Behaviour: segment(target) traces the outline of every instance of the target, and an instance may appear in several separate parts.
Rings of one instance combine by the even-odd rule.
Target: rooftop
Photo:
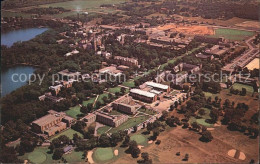
[[[150,92],[145,91],[138,89],[131,89],[130,92],[133,93],[141,95],[148,97],[152,97],[151,98],[155,97],[155,94]]]
[[[164,90],[169,88],[169,86],[167,85],[162,84],[153,82],[146,82],[146,85],[157,88],[164,89]]]
[[[63,118],[65,114],[61,112],[60,113],[58,112],[54,113],[56,114],[52,113],[54,114],[49,114],[42,117],[32,122],[32,123],[36,124],[40,126],[43,126],[52,122],[55,120],[57,120],[59,118]]]

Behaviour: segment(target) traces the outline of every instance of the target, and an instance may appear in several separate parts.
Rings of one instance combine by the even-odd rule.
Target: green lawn
[[[104,93],[100,95],[99,96],[97,100],[98,101],[102,102],[100,103],[103,104],[104,104],[104,101],[102,99],[103,97],[107,97],[108,99],[108,93]]]
[[[118,92],[121,92],[121,87],[113,87],[115,88],[110,88],[109,87],[108,92],[116,94],[114,93]]]
[[[137,111],[142,112],[150,115],[154,115],[156,112],[152,110],[142,108]]]
[[[85,101],[83,101],[83,105],[86,106],[90,103],[92,103],[93,104],[95,100],[95,98],[90,98],[89,100]]]
[[[124,130],[139,124],[140,123],[141,123],[148,119],[150,117],[148,116],[140,116],[142,117],[134,118],[130,118],[125,122],[119,126],[111,129],[109,132],[109,133],[113,133],[118,131],[120,130]]]
[[[46,153],[50,150],[46,147],[38,147],[36,148],[35,148],[33,152],[24,154],[23,156],[18,156],[19,159],[24,160],[28,160],[32,163],[38,163],[36,164],[47,163],[56,163],[58,162],[52,159],[52,154]]]
[[[147,144],[147,140],[148,140],[144,135],[140,134],[137,134],[132,136],[131,135],[130,140],[133,140],[137,142],[137,144],[142,145],[146,145]]]
[[[109,126],[105,126],[107,125],[104,126],[97,129],[97,134],[101,135],[102,134],[109,130],[111,127]]]
[[[70,163],[75,163],[84,162],[85,160],[83,156],[83,152],[79,151],[79,152],[74,151],[68,154],[64,155],[63,154],[64,160],[65,158],[67,162]]]
[[[241,30],[231,29],[220,28],[215,30],[215,35],[209,36],[210,37],[224,37],[226,39],[232,40],[236,40],[240,41],[246,38],[247,37],[253,36],[255,33],[253,32]]]
[[[242,91],[242,88],[245,88],[248,94],[249,91],[250,95],[254,92],[254,91],[253,87],[248,85],[237,83],[235,83],[232,85],[233,89],[239,89],[237,90]]]
[[[219,94],[214,94],[210,92],[203,92],[206,98],[211,97],[213,101],[215,97],[218,96],[219,98]]]
[[[131,88],[135,87],[135,84],[133,80],[130,80],[123,83],[123,85],[127,87]]]
[[[101,163],[105,161],[111,160],[114,156],[114,153],[112,148],[98,148],[94,151],[93,156],[93,158],[95,162],[101,162]]]
[[[201,125],[203,125],[207,127],[212,127],[213,125],[214,124],[210,124],[204,121],[207,119],[210,119],[209,113],[210,115],[210,109],[206,108],[201,108],[204,109],[205,113],[205,114],[200,117],[202,118],[196,119],[195,117],[191,117],[190,121],[189,121],[191,125],[193,122],[196,122]]]
[[[18,16],[18,17],[22,16],[24,18],[29,18],[32,16],[30,14],[18,12],[5,11],[1,11],[1,15],[2,19],[4,17],[13,17]]]
[[[83,114],[80,112],[80,106],[76,106],[74,107],[68,108],[70,109],[64,112],[69,116],[73,117],[73,118],[77,119],[77,115]]]
[[[79,136],[83,137],[82,134],[72,129],[69,129],[65,131],[61,133],[60,133],[54,137],[49,140],[51,141],[56,138],[57,138],[62,135],[64,135],[70,138],[71,139],[73,139],[73,134],[77,133]]]
[[[70,1],[55,3],[48,4],[42,5],[39,6],[42,7],[64,7],[62,8],[78,11],[89,9],[92,9],[98,7],[103,4],[118,4],[126,1],[124,0],[73,0],[75,1]]]

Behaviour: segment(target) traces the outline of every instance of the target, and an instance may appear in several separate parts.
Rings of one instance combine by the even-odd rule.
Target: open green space
[[[71,153],[64,155],[63,156],[64,160],[65,158],[67,162],[70,163],[75,163],[84,162],[85,160],[85,158],[83,156],[83,152],[79,151],[80,152],[72,151]]]
[[[83,10],[96,8],[103,4],[117,4],[125,2],[125,0],[74,0],[72,1],[68,1],[64,2],[54,3],[42,5],[39,6],[42,7],[62,7],[66,9],[78,11],[82,11]]]
[[[131,88],[135,87],[135,84],[133,80],[130,80],[125,82],[121,85],[123,85],[127,87]]]
[[[113,93],[120,92],[121,91],[121,87],[113,87],[115,88],[110,88],[109,87],[108,92]]]
[[[114,157],[113,149],[111,148],[98,148],[94,151],[93,156],[93,158],[95,162],[102,162],[110,160]]]
[[[137,142],[137,144],[142,145],[146,145],[148,140],[144,135],[140,134],[136,134],[132,136],[131,135],[130,140],[133,140]]]
[[[86,106],[90,103],[92,103],[93,104],[95,100],[95,98],[90,98],[89,100],[83,101],[83,105]]]
[[[248,91],[251,95],[254,91],[254,90],[252,86],[238,83],[235,83],[232,85],[233,89],[237,90],[236,89],[238,89],[240,91],[242,91],[242,88],[245,88],[248,94]]]
[[[101,135],[102,134],[108,131],[111,127],[106,125],[97,129],[97,134]]]
[[[224,37],[225,39],[234,40],[232,41],[236,40],[240,41],[247,38],[248,37],[250,37],[254,35],[256,33],[249,31],[239,30],[233,29],[219,28],[215,30],[215,34],[211,36],[208,37],[211,37],[215,38]]]
[[[150,115],[154,115],[156,112],[152,110],[141,108],[137,111],[142,112]]]
[[[190,121],[189,121],[191,125],[193,122],[196,122],[201,125],[203,125],[207,127],[212,127],[213,125],[214,124],[210,124],[206,122],[205,123],[206,119],[210,119],[209,113],[210,115],[210,109],[206,108],[201,108],[204,109],[205,113],[204,115],[201,115],[201,118],[197,119],[195,117],[191,117]]]
[[[97,100],[98,101],[102,103],[100,104],[104,104],[104,103],[103,99],[102,101],[103,97],[107,97],[108,99],[108,93],[104,93],[100,95],[99,96]]]
[[[47,155],[46,157],[45,153],[39,151],[35,151],[31,153],[28,155],[28,158],[31,162],[36,163],[42,163],[46,161]]]
[[[47,163],[53,163],[56,161],[52,159],[52,154],[50,154],[48,153],[49,149],[46,147],[38,147],[36,148],[35,148],[33,152],[27,153],[26,153],[22,156],[18,156],[19,159],[24,160],[28,160],[32,163],[38,163],[36,164]],[[56,162],[57,164],[57,161]]]
[[[207,127],[212,127],[213,125],[206,122],[204,121],[207,119],[197,119],[196,121],[198,124],[203,125]]]
[[[136,125],[137,125],[143,122],[149,118],[149,116],[139,116],[141,117],[134,118],[130,118],[125,122],[119,126],[111,129],[109,132],[109,133],[113,133],[118,131],[120,130],[124,130],[135,126]]]
[[[83,137],[82,134],[72,129],[68,129],[68,130],[62,132],[50,139],[51,142],[52,140],[59,137],[60,136],[64,135],[70,138],[71,139],[73,139],[73,134],[77,133],[79,136]]]
[[[24,13],[20,12],[16,12],[6,11],[2,10],[1,12],[1,16],[2,18],[5,17],[17,17],[15,16],[19,17],[22,16],[24,18],[30,18],[31,16],[31,14]]]
[[[73,118],[77,119],[77,115],[83,114],[80,112],[80,106],[76,106],[74,107],[70,107],[69,110],[65,111],[65,113],[69,116],[73,117]]]

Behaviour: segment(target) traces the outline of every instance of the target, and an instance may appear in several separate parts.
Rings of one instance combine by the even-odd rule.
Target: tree
[[[142,153],[141,154],[142,160],[138,160],[137,162],[143,164],[152,164],[152,159],[149,158],[149,154],[146,152]]]
[[[241,95],[244,96],[245,96],[247,92],[246,88],[242,88]]]
[[[213,137],[210,131],[205,131],[201,133],[203,134],[202,135],[200,139],[200,140],[204,142],[210,142],[213,138]]]
[[[126,135],[122,145],[125,147],[128,146],[129,142],[130,142],[130,137],[127,135]]]
[[[205,114],[205,110],[204,109],[200,109],[198,112],[200,116],[206,115]]]
[[[101,105],[102,105],[100,101],[97,101],[96,103],[96,107],[97,109],[101,107]]]
[[[138,157],[140,153],[140,149],[139,149],[137,144],[136,141],[131,141],[129,142],[129,146],[128,150],[132,156],[133,158],[137,158]]]
[[[165,121],[168,116],[168,112],[167,111],[163,111],[162,113],[161,120]]]
[[[118,142],[122,141],[123,138],[122,137],[117,131],[116,133],[112,133],[110,140],[111,140],[111,144],[114,146],[116,146]]]
[[[153,137],[152,135],[153,140],[156,140],[160,133],[160,132],[159,128],[157,128],[153,130]]]
[[[88,109],[86,106],[82,106],[80,109],[80,113],[81,112],[85,114],[87,114],[89,110]]]
[[[185,154],[185,156],[183,160],[186,161],[190,160],[189,159],[189,154]]]
[[[62,156],[64,152],[63,149],[59,148],[57,149],[55,149],[52,157],[54,160],[58,160],[61,159]]]
[[[106,135],[108,134],[102,134],[99,138],[99,140],[98,141],[100,146],[105,147],[109,147],[111,145],[110,140],[110,138]]]
[[[120,92],[123,94],[125,94],[126,88],[122,87],[121,86]]]

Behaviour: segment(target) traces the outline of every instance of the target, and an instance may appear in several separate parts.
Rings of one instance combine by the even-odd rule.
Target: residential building
[[[84,117],[83,118],[84,121],[90,124],[91,123],[95,122],[96,120],[96,115],[92,113],[88,113],[88,115]]]
[[[114,127],[117,127],[123,123],[128,120],[128,116],[127,115],[113,116],[110,115],[106,113],[101,111],[97,111],[96,113],[95,111],[96,117],[96,121],[97,121],[103,124]]]
[[[119,99],[112,104],[114,110],[116,110],[120,111],[124,113],[131,114],[135,114],[138,108],[139,109],[141,107],[140,105],[135,103],[135,101],[133,101],[132,97],[128,95],[124,96],[120,99]]]
[[[120,56],[115,56],[114,59],[115,60],[119,62],[121,66],[122,65],[131,66],[129,67],[133,66],[140,66],[138,64],[138,60],[133,58],[124,57]]]

